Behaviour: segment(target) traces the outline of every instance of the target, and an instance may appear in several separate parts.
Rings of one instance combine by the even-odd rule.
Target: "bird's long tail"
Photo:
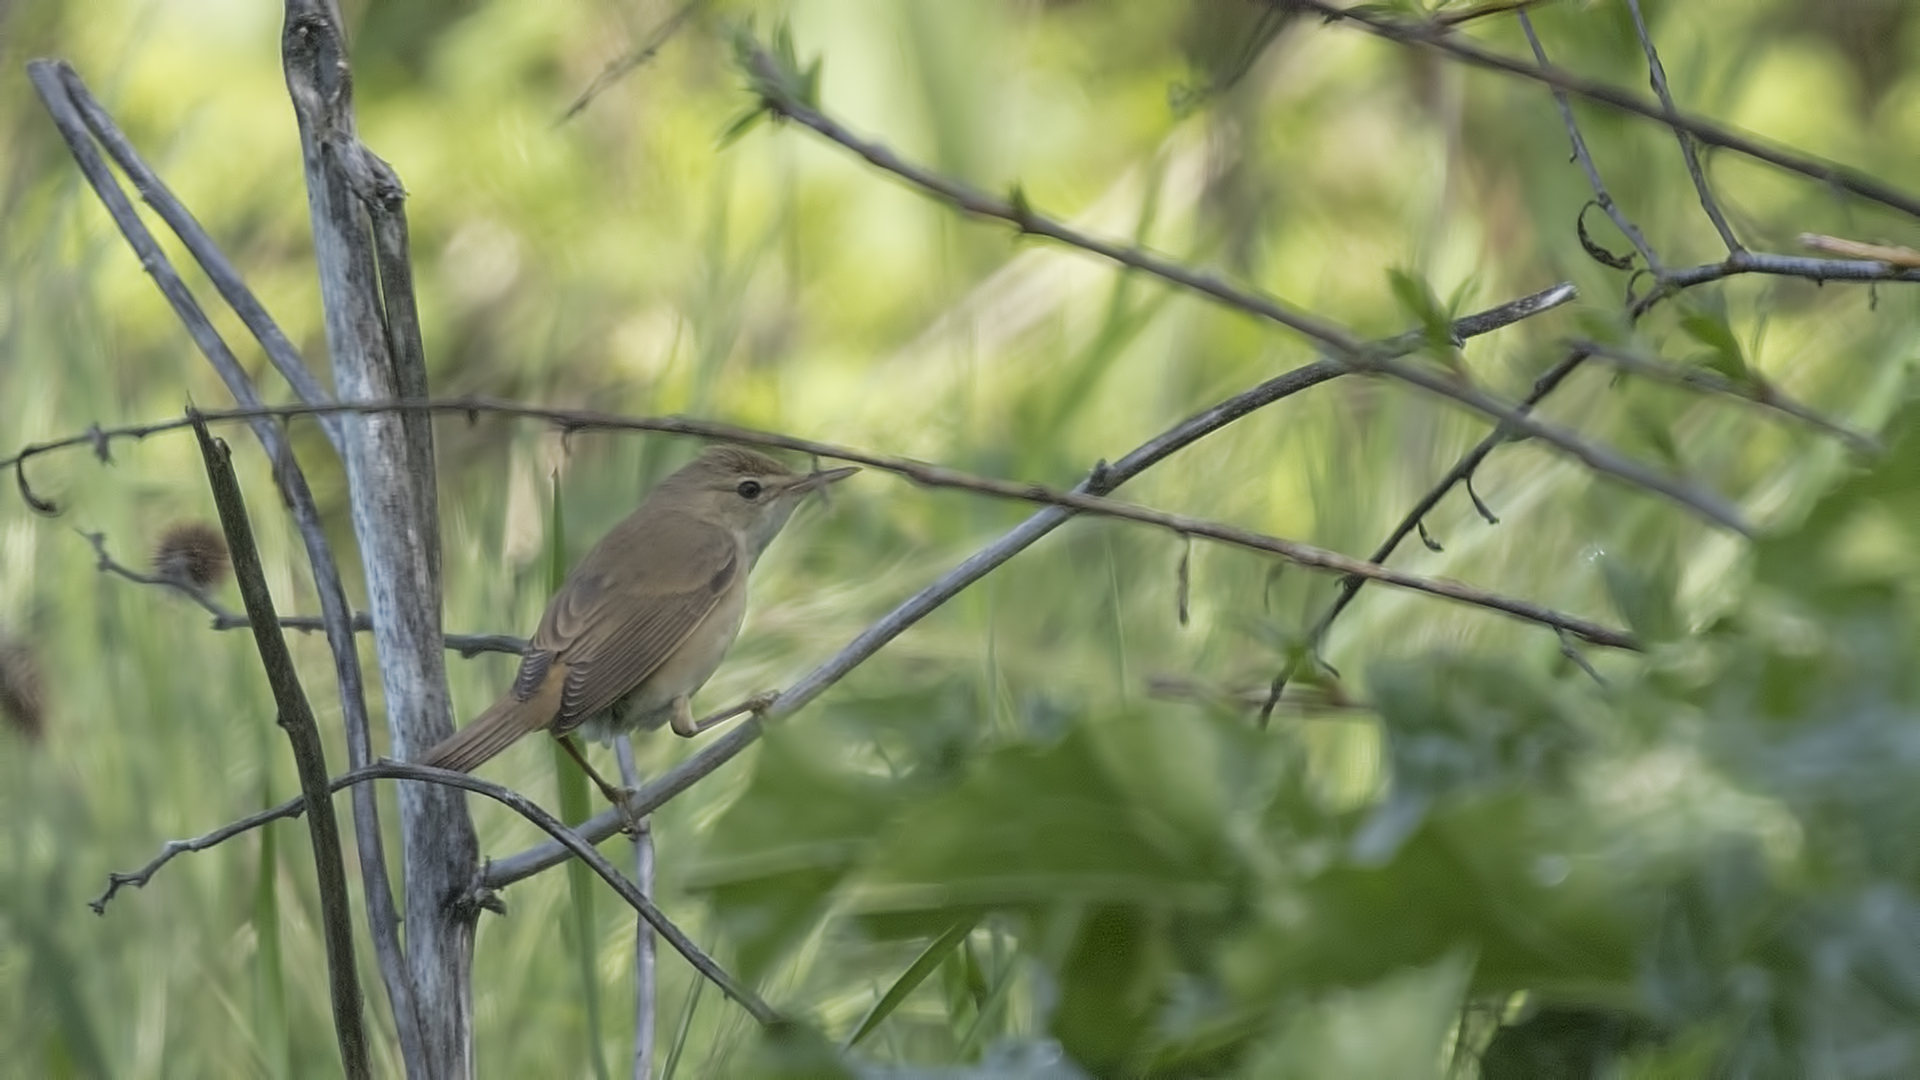
[[[428,750],[421,760],[421,764],[464,772],[470,772],[525,735],[549,726],[557,712],[560,679],[550,677],[531,698],[522,701],[510,691],[469,724]]]

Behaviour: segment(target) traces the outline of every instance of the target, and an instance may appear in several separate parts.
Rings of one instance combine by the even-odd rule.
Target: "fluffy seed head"
[[[156,576],[204,590],[222,581],[229,570],[230,560],[224,536],[218,528],[203,522],[188,521],[172,524],[162,534],[154,550],[153,565]]]

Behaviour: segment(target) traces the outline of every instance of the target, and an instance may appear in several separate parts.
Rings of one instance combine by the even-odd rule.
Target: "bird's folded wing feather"
[[[614,704],[651,675],[690,636],[745,569],[738,546],[731,533],[719,526],[686,518],[623,523],[590,552],[551,601],[530,648],[553,652],[568,671],[554,731],[561,734]]]

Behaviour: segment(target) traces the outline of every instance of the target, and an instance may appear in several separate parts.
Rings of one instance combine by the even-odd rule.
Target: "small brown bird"
[[[686,737],[723,718],[766,706],[763,700],[695,722],[689,700],[712,675],[738,634],[746,610],[748,572],[807,494],[859,471],[851,466],[799,475],[770,457],[738,447],[716,445],[659,484],[637,510],[606,535],[582,560],[549,603],[510,690],[469,725],[427,751],[423,764],[468,772],[528,733],[546,728],[587,766],[566,735],[576,730],[601,740],[621,732],[667,724]],[[616,805],[621,800],[588,766],[588,772]]]

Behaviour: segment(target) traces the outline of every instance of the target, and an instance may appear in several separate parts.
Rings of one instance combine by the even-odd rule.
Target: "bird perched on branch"
[[[511,688],[478,718],[425,753],[423,764],[469,772],[526,734],[546,728],[568,749],[613,803],[621,805],[619,793],[596,774],[567,736],[575,731],[604,740],[622,732],[666,726],[687,737],[736,714],[765,709],[772,699],[766,695],[696,722],[689,701],[715,671],[738,634],[746,609],[748,576],[754,564],[807,495],[859,471],[851,466],[802,474],[759,452],[723,445],[710,448],[656,486],[636,511],[610,531],[575,567],[547,607]]]

